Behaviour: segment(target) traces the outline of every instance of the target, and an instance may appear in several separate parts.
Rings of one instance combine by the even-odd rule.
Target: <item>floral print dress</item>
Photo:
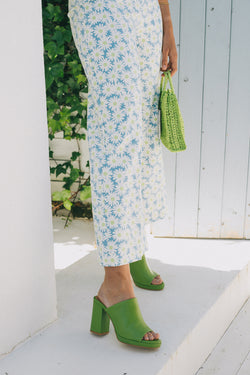
[[[160,68],[163,29],[161,11],[157,0],[69,0],[69,10],[68,15],[75,44],[88,81],[87,136],[89,155],[93,220],[99,260],[102,266],[118,266],[139,260],[148,249],[145,224],[165,218],[167,211],[166,181],[164,175],[161,141],[159,135],[160,124],[158,107],[161,75]]]

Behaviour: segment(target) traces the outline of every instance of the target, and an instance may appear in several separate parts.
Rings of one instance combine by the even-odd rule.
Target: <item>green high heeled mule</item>
[[[152,331],[144,321],[136,297],[119,302],[107,308],[98,298],[98,296],[94,296],[93,301],[93,306],[91,322],[90,331],[98,335],[104,335],[109,333],[110,320],[112,321],[117,338],[120,342],[140,347],[149,348],[159,348],[161,344],[161,339],[153,340],[144,340],[143,337],[147,332]]]
[[[147,263],[147,262],[146,258],[144,253],[141,260],[130,263],[130,272],[135,284],[136,285],[141,288],[145,289],[154,290],[162,290],[165,285],[163,281],[161,284],[152,284],[152,280],[158,275],[157,273],[151,270]]]

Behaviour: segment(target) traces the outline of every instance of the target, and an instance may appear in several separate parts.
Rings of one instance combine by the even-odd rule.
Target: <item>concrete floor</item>
[[[160,273],[166,284],[166,288],[162,291],[154,292],[135,287],[135,292],[144,318],[148,325],[161,334],[162,344],[160,349],[153,351],[131,347],[117,341],[112,323],[109,336],[97,337],[89,332],[93,296],[96,294],[104,276],[103,268],[98,264],[94,238],[93,221],[74,220],[68,227],[64,229],[64,219],[57,217],[53,218],[54,233],[55,267],[56,271],[58,306],[58,319],[54,322],[18,346],[10,353],[0,360],[0,375],[69,375],[97,374],[120,375],[194,375],[212,350],[207,352],[208,348],[214,348],[222,335],[246,299],[246,295],[250,290],[250,280],[247,265],[250,259],[250,248],[248,240],[231,240],[155,238],[148,232],[148,238],[150,250],[147,254],[151,268]],[[218,374],[206,371],[205,366],[198,375]]]

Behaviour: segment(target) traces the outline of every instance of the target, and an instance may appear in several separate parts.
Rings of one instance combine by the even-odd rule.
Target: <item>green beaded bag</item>
[[[186,149],[184,128],[184,124],[177,99],[174,90],[170,70],[168,70],[164,72],[163,71],[164,75],[161,79],[160,92],[159,104],[160,116],[160,138],[164,146],[169,150],[173,152],[182,151]],[[168,79],[171,88],[166,90],[166,87]]]

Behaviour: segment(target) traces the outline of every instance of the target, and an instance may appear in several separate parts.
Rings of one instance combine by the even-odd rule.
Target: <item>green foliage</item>
[[[80,193],[80,198],[83,202],[84,201],[89,198],[91,197],[91,188],[90,186],[86,186]]]
[[[43,22],[44,56],[46,86],[47,104],[47,111],[49,138],[51,141],[57,132],[63,132],[64,139],[70,140],[74,139],[78,140],[85,139],[85,135],[82,128],[87,129],[87,101],[88,83],[73,40],[68,15],[68,2],[64,0],[42,0]],[[73,196],[74,201],[78,192],[80,194],[80,199],[84,201],[91,196],[90,183],[90,179],[84,179],[84,173],[81,169],[79,163],[79,168],[73,167],[72,162],[79,161],[81,154],[78,146],[78,151],[74,151],[71,156],[70,160],[59,164],[55,161],[56,167],[50,168],[51,174],[64,175],[63,179],[64,183],[62,192],[56,192],[52,195],[53,200],[60,201],[66,209],[71,210],[73,202],[71,200]],[[71,191],[72,183],[79,181],[77,193]],[[49,153],[50,159],[53,159],[53,152],[50,148]]]

